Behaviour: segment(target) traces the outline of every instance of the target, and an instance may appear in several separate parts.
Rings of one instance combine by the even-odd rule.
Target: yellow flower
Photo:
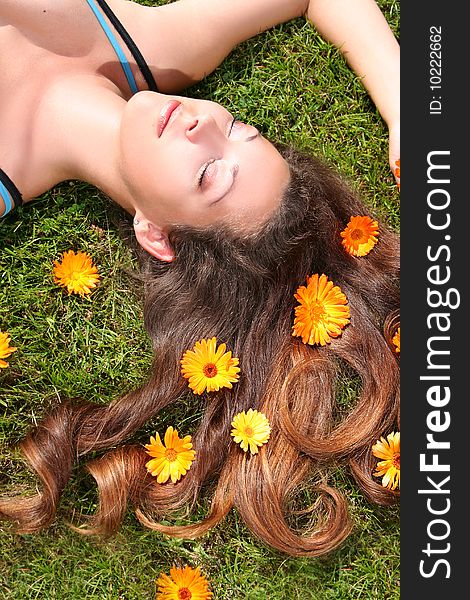
[[[79,251],[76,254],[72,249],[67,252],[63,253],[61,261],[54,261],[54,267],[53,271],[54,277],[54,282],[67,289],[69,294],[74,293],[83,296],[91,293],[92,288],[96,287],[100,277],[98,273],[97,268],[93,265],[91,257],[85,252]]]
[[[153,476],[157,476],[157,483],[165,483],[171,477],[172,482],[175,483],[189,470],[196,454],[192,448],[191,437],[190,435],[180,438],[177,431],[170,425],[166,431],[163,445],[157,432],[155,439],[152,435],[150,439],[150,444],[145,444],[146,452],[154,458],[146,463],[146,468]]]
[[[324,345],[340,335],[343,328],[349,323],[350,313],[347,298],[338,286],[334,286],[333,282],[328,280],[327,276],[315,274],[307,279],[307,286],[299,286],[295,298],[299,301],[299,305],[295,308],[295,316],[292,335],[301,337],[304,343]]]
[[[184,354],[181,363],[182,367],[181,371],[183,376],[189,380],[188,384],[195,394],[201,394],[206,390],[209,392],[218,390],[223,387],[232,388],[232,383],[237,382],[239,378],[238,374],[240,370],[237,366],[239,362],[238,358],[232,358],[231,352],[225,352],[227,346],[223,343],[216,349],[217,339],[214,337],[208,340],[203,339],[195,343],[194,350],[187,350]]]
[[[0,332],[0,368],[8,368],[8,363],[3,359],[7,358],[18,349],[15,347],[11,347],[10,344],[11,339],[9,334],[6,332]]]
[[[395,346],[395,351],[396,353],[400,353],[400,327],[398,327],[398,328],[393,338],[392,337],[392,342]]]
[[[258,453],[258,448],[264,444],[269,440],[271,429],[269,422],[264,414],[250,408],[247,412],[243,411],[235,416],[231,424],[233,428],[231,432],[235,442],[240,445],[246,453],[249,449],[252,455]]]
[[[377,242],[378,230],[378,222],[373,220],[368,216],[352,216],[347,226],[340,234],[343,239],[342,243],[349,254],[356,256],[364,256],[368,254]]]
[[[157,595],[157,600],[210,600],[212,597],[212,593],[209,589],[209,584],[206,578],[200,572],[199,566],[195,569],[188,566],[181,568],[174,566],[170,569],[170,577],[164,573],[161,573],[157,581],[158,590]]]
[[[389,433],[386,439],[382,437],[372,447],[373,456],[384,460],[378,462],[376,468],[375,476],[382,477],[382,486],[394,490],[400,486],[400,432]]]

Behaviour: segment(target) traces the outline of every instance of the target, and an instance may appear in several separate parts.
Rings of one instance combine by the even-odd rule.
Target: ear
[[[167,235],[161,228],[136,213],[133,224],[134,226],[134,231],[138,242],[148,253],[160,260],[166,262],[170,262],[174,260],[175,256]]]

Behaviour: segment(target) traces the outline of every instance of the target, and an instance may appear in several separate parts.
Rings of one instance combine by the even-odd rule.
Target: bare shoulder
[[[59,55],[75,55],[80,56],[89,52],[91,47],[96,43],[97,36],[93,18],[85,0],[0,0],[0,26],[9,24],[13,28],[33,45]]]
[[[161,91],[168,92],[178,91],[199,80],[216,68],[236,45],[249,38],[280,23],[302,15],[305,9],[305,0],[182,0],[170,1],[160,6],[145,6],[131,0],[108,0],[109,4],[120,19],[141,50],[152,71]]]
[[[80,5],[85,4],[85,0],[80,1],[74,0],[2,0],[0,4],[0,22],[4,23],[6,22],[17,27],[21,25],[29,25],[33,26],[36,19],[36,26],[41,26],[41,20],[48,18],[61,18],[64,16],[72,16],[80,10]]]

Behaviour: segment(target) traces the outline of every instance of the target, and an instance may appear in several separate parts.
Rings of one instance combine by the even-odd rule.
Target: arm
[[[361,79],[363,84],[389,128],[390,140],[389,161],[394,174],[396,170],[395,162],[400,158],[400,50],[399,45],[380,10],[374,0],[310,0],[306,13],[308,19],[325,39],[340,48],[350,66]]]
[[[165,92],[172,92],[201,79],[216,68],[230,52],[238,44],[280,23],[305,15],[324,38],[341,49],[351,67],[362,80],[365,87],[389,127],[396,121],[399,114],[399,46],[375,0],[181,0],[157,7],[147,7],[125,0],[107,0],[111,6],[122,19],[146,57],[158,80],[163,81],[160,87]]]
[[[364,85],[388,126],[397,158],[399,154],[399,47],[383,15],[374,0],[181,0],[157,7],[144,6],[125,0],[108,0],[113,9],[117,12],[147,59],[162,92],[174,93],[203,78],[217,67],[235,46],[247,39],[280,23],[305,15],[326,40],[341,48],[350,66],[362,80]]]
[[[240,43],[258,34],[279,24],[301,16],[305,13],[306,0],[179,0],[158,6],[145,6],[133,1],[123,0],[108,0],[108,3],[123,23],[145,57],[162,92],[167,93],[175,93],[202,79],[218,67],[229,53]]]

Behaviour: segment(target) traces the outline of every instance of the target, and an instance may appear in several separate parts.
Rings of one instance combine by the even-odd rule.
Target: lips
[[[160,137],[165,129],[173,113],[182,103],[176,100],[171,100],[165,104],[159,116],[157,124],[157,136]]]

